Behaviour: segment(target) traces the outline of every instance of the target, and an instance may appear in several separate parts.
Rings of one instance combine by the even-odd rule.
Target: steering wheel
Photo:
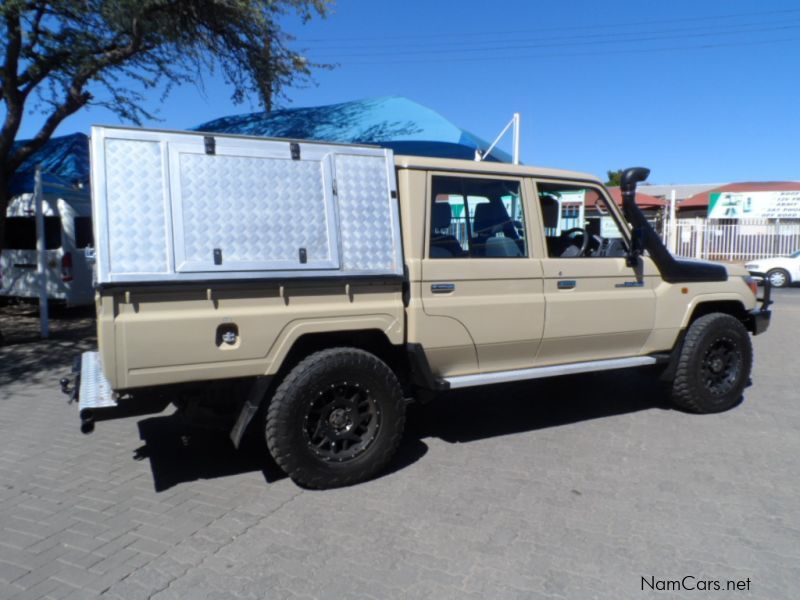
[[[584,256],[586,251],[588,247],[590,237],[587,231],[583,228],[578,227],[574,227],[562,233],[562,235],[567,238],[572,238],[574,234],[580,233],[582,238],[581,243],[579,247],[579,256]],[[578,244],[576,243],[573,245],[578,246]]]
[[[598,235],[593,234],[590,241],[591,243],[589,244],[590,248],[589,250],[590,256],[607,256],[606,252],[608,243],[608,240]],[[596,244],[596,248],[594,247]]]

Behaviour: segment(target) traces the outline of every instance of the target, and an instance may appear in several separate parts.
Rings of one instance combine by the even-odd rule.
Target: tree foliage
[[[219,70],[232,87],[234,102],[255,95],[268,111],[285,87],[308,79],[313,68],[328,66],[312,64],[289,46],[293,39],[280,28],[279,20],[288,13],[298,14],[304,22],[316,15],[326,16],[330,0],[0,0],[0,97],[4,110],[0,112],[0,245],[1,249],[11,177],[24,161],[43,146],[63,120],[87,105],[104,106],[126,121],[138,124],[151,116],[146,105],[154,92],[165,96],[174,85],[199,82],[202,74]],[[24,115],[32,110],[43,114],[44,122],[33,138],[25,144],[14,144]]]
[[[607,170],[607,177],[606,186],[620,186],[623,169],[619,169],[617,170]]]

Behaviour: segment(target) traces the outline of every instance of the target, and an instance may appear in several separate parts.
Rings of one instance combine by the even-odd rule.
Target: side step
[[[449,377],[444,379],[449,385],[450,389],[455,389],[474,386],[509,382],[581,373],[652,365],[658,362],[657,358],[652,356],[640,356],[634,357],[581,362],[516,370],[495,372]]]
[[[90,433],[94,430],[95,412],[99,409],[112,408],[117,407],[117,401],[108,381],[103,374],[102,365],[98,352],[84,352],[81,357],[80,379],[78,396],[79,408],[79,414],[81,422],[81,432]]]

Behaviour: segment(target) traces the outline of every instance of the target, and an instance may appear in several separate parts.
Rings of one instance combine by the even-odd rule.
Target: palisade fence
[[[744,262],[755,259],[786,255],[800,249],[800,220],[784,221],[769,219],[756,219],[729,221],[708,220],[700,217],[691,219],[676,219],[673,225],[665,224],[662,230],[663,239],[668,248],[677,256],[723,261]]]
[[[653,225],[661,231],[663,241],[673,254],[684,257],[731,262],[745,262],[756,259],[787,255],[800,250],[800,220],[755,219],[732,221],[722,221],[698,217],[686,219],[676,219],[672,226],[660,219],[653,221]],[[467,232],[466,220],[462,218],[452,218],[448,233],[456,238],[466,248]],[[577,219],[573,226],[579,226]]]

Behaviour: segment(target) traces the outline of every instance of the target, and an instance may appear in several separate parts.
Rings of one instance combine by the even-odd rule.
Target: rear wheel
[[[720,412],[733,407],[741,401],[743,389],[748,384],[752,362],[752,348],[748,332],[739,320],[727,314],[713,313],[699,318],[691,324],[683,342],[672,388],[672,400],[678,406],[693,412],[704,413]]]
[[[790,283],[790,275],[786,270],[782,269],[772,269],[767,273],[767,277],[772,287],[780,288],[785,287]]]
[[[328,488],[354,484],[370,478],[386,466],[396,450],[402,435],[405,419],[405,405],[399,383],[392,370],[382,361],[370,353],[354,348],[333,348],[312,354],[295,366],[280,385],[270,403],[266,417],[266,441],[273,458],[296,483],[310,488]]]

